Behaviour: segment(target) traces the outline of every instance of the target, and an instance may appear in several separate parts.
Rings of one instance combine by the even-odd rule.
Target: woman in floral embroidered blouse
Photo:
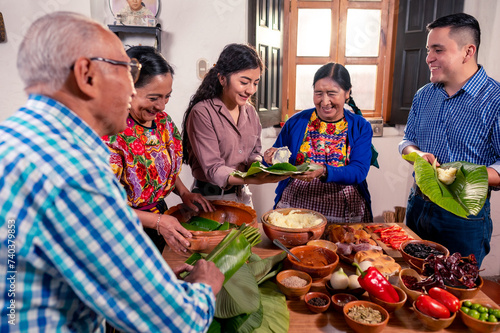
[[[372,222],[371,202],[366,180],[371,161],[371,142],[373,133],[370,123],[361,116],[354,114],[343,107],[345,103],[357,110],[351,95],[350,75],[343,65],[332,63],[328,63],[320,68],[315,74],[313,83],[315,108],[302,111],[296,114],[287,121],[280,133],[273,147],[267,150],[264,155],[265,161],[271,164],[272,157],[277,148],[287,146],[292,153],[289,162],[295,165],[299,165],[305,162],[321,164],[324,168],[292,177],[279,183],[276,191],[275,208],[289,207],[311,209],[324,214],[330,223]]]
[[[172,81],[173,69],[162,56],[153,47],[137,46],[126,51],[130,58],[136,58],[142,65],[141,73],[135,85],[137,94],[132,101],[126,129],[117,135],[103,138],[111,150],[110,164],[114,172],[126,191],[129,204],[134,208],[147,233],[161,252],[166,242],[174,251],[185,251],[189,244],[187,238],[192,236],[190,232],[183,228],[174,217],[163,214],[167,209],[164,199],[172,191],[181,197],[183,202],[194,210],[198,212],[197,202],[205,211],[213,211],[213,206],[201,195],[189,191],[178,176],[182,163],[182,147],[181,136],[171,118],[163,111],[172,93]]]

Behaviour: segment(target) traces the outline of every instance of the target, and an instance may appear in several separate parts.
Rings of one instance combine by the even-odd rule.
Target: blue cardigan
[[[366,179],[370,167],[371,157],[371,147],[373,132],[370,123],[361,116],[355,114],[344,108],[344,115],[348,125],[347,141],[351,148],[350,155],[349,164],[341,167],[336,167],[327,165],[327,178],[324,182],[333,182],[344,185],[359,185],[360,193],[366,201],[371,213],[371,201]],[[311,108],[300,112],[291,117],[285,124],[273,146],[279,148],[287,145],[292,154],[289,160],[290,163],[295,165],[296,157],[303,140],[307,125],[315,108]],[[282,193],[289,182],[291,178],[280,181],[276,189],[275,207],[281,198]]]

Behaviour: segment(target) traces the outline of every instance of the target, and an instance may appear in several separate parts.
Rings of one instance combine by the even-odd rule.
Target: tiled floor
[[[500,305],[500,276],[495,276],[497,277],[489,277],[484,279],[484,283],[483,286],[482,291],[495,302],[499,305]]]

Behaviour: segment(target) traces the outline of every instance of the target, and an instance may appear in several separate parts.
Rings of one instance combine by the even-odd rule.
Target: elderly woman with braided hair
[[[371,202],[366,180],[372,159],[371,146],[373,132],[370,123],[362,117],[351,95],[351,86],[350,76],[345,67],[337,63],[329,63],[322,66],[315,74],[313,83],[315,108],[304,110],[296,114],[287,121],[273,146],[264,153],[264,160],[271,164],[272,158],[278,147],[289,147],[291,154],[289,162],[297,166],[305,162],[321,164],[322,168],[289,178],[280,182],[276,190],[275,208],[286,208],[290,207],[310,209],[325,215],[329,223],[372,222]],[[358,114],[354,114],[343,107],[346,103]]]

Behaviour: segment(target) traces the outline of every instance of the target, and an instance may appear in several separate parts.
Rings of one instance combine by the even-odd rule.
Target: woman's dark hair
[[[126,51],[127,55],[131,58],[136,58],[142,66],[139,77],[135,85],[136,88],[140,88],[146,85],[151,81],[153,77],[170,73],[173,77],[174,71],[172,67],[163,56],[161,53],[157,51],[154,47],[146,46],[133,46]]]
[[[259,68],[262,73],[264,65],[260,57],[253,46],[242,44],[230,44],[225,46],[218,59],[216,64],[209,71],[204,78],[201,84],[191,99],[188,107],[184,115],[182,127],[183,129],[183,162],[187,163],[189,156],[190,147],[188,134],[186,128],[189,115],[193,107],[199,102],[221,96],[223,89],[218,76],[225,76],[228,82],[232,74],[245,70]]]
[[[346,68],[343,65],[336,63],[331,62],[324,65],[318,69],[314,76],[313,82],[313,86],[320,80],[326,78],[330,78],[340,86],[345,92],[351,91],[352,87],[350,75]],[[353,110],[357,114],[362,115],[361,111],[356,105],[352,97],[352,91],[349,98],[346,102]]]
[[[450,27],[450,34],[457,33],[463,31],[467,31],[470,35],[478,51],[480,43],[480,27],[478,22],[473,16],[463,13],[456,13],[439,18],[427,25],[427,32],[435,28]],[[477,56],[477,50],[476,53]]]

